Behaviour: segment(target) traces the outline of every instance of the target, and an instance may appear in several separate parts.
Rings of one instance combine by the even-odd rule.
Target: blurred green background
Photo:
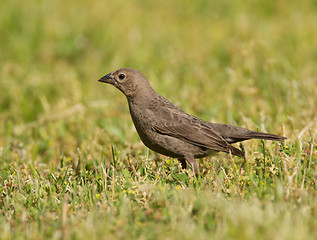
[[[296,1],[251,1],[243,3],[239,1],[151,1],[94,1],[90,2],[82,1],[3,1],[1,5],[0,29],[1,37],[1,118],[17,124],[36,120],[40,116],[63,110],[79,103],[103,99],[111,101],[110,106],[116,109],[121,108],[123,99],[116,90],[99,84],[95,81],[104,74],[121,67],[132,67],[144,72],[156,90],[180,105],[188,111],[208,120],[213,119],[230,123],[235,121],[242,125],[241,113],[259,124],[259,115],[267,116],[266,122],[273,131],[271,120],[275,122],[275,128],[282,123],[288,124],[291,129],[304,127],[306,121],[312,118],[316,104],[316,89],[315,85],[317,49],[315,25],[317,13],[315,1],[306,1],[300,4]]]
[[[16,222],[20,215],[27,216],[29,238],[48,236],[65,224],[62,214],[67,169],[73,169],[70,179],[80,186],[85,170],[96,169],[88,175],[92,180],[84,193],[90,194],[90,187],[94,189],[98,171],[104,166],[117,159],[118,175],[125,192],[130,191],[126,174],[137,175],[140,159],[153,159],[157,156],[145,148],[140,141],[130,118],[125,97],[115,87],[98,83],[98,78],[121,67],[135,67],[147,77],[155,90],[189,113],[209,121],[226,123],[288,136],[288,158],[280,161],[274,158],[279,167],[278,183],[265,185],[264,193],[270,192],[268,197],[260,191],[251,188],[249,197],[262,200],[276,197],[283,188],[288,195],[284,198],[297,205],[298,195],[290,196],[289,191],[308,190],[307,194],[316,195],[315,139],[316,135],[317,77],[317,2],[312,0],[300,1],[220,0],[149,1],[143,0],[119,1],[57,1],[32,0],[28,1],[9,0],[0,2],[0,163],[1,174],[0,186],[2,194],[0,223],[6,223],[4,233],[15,231],[23,235],[25,231],[21,222]],[[218,226],[215,236],[231,236],[238,240],[238,233],[245,225],[226,225],[228,218],[217,218],[217,211],[214,218],[205,218]],[[39,215],[57,211],[57,215],[47,219],[59,219],[61,225],[48,225],[49,230],[42,236]],[[25,189],[20,184],[29,182],[30,177],[40,182],[45,194],[29,201],[30,189],[36,189],[34,184]],[[245,143],[253,167],[258,167],[258,142]],[[59,199],[53,207],[47,201],[47,182],[56,186],[54,198]],[[307,229],[303,220],[303,234],[308,240],[314,224],[315,215],[304,215],[313,225]],[[278,225],[270,218],[267,228],[280,227],[294,237],[293,229]],[[229,187],[235,184],[226,182],[221,188],[212,188],[216,194],[228,193]],[[154,164],[150,166],[163,183],[166,176]],[[222,172],[221,163],[226,170],[233,168],[229,163],[222,163],[225,155],[220,155],[218,170]],[[136,168],[129,174],[120,170],[125,168],[130,159]],[[300,224],[302,214],[295,212],[292,224]],[[101,236],[103,225],[97,225],[95,237]],[[87,212],[95,210],[86,197],[81,200],[88,203]],[[102,194],[108,187],[97,191],[101,202],[105,201]],[[234,213],[240,217],[246,212],[252,213],[252,209]],[[186,237],[197,236],[199,226]],[[236,187],[243,192],[241,181],[237,179]],[[268,239],[273,239],[270,231],[263,231]],[[312,207],[317,200],[313,197],[307,206]],[[50,182],[52,174],[58,178],[54,184]],[[190,187],[191,198],[197,197],[194,190]],[[179,181],[172,178],[169,183],[178,185]],[[227,205],[217,205],[216,209],[226,209]],[[135,197],[131,206],[142,201]],[[308,171],[305,160],[308,156],[310,162]],[[268,161],[265,166],[270,170],[273,165]],[[116,223],[111,223],[114,229],[121,228]],[[246,230],[245,237],[255,236]],[[209,190],[210,186],[207,180],[203,185]],[[70,226],[78,224],[68,218]],[[271,154],[276,150],[268,143]],[[239,208],[239,203],[233,203],[232,208]],[[261,237],[261,229],[253,233]],[[139,209],[139,216],[148,214]],[[221,216],[228,216],[232,213],[222,212]],[[211,233],[206,228],[203,237]],[[15,213],[9,214],[9,209],[15,209]],[[253,173],[260,177],[262,171]],[[287,164],[290,172],[284,172]],[[142,236],[135,232],[135,238]],[[250,228],[254,227],[250,219]]]

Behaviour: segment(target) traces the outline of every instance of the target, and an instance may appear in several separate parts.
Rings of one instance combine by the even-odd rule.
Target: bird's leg
[[[199,168],[197,162],[194,158],[193,156],[185,156],[185,160],[191,164],[192,168],[194,171],[197,177],[198,174],[199,176]]]
[[[181,159],[183,158],[179,159],[178,159],[181,164],[182,168],[182,169],[186,169],[187,167],[187,161],[186,163],[185,159]]]

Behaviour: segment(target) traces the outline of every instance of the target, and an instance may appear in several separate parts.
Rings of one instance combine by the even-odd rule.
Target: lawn
[[[25,1],[11,0],[0,2],[0,239],[243,239],[317,239],[317,233],[317,43],[317,4],[314,0],[301,1],[219,0],[149,1],[141,0],[121,1],[58,1]],[[236,146],[245,150],[246,160],[223,153],[200,160],[200,176],[196,178],[190,168],[182,170],[177,160],[156,154],[145,147],[135,131],[124,95],[112,86],[98,83],[100,77],[121,67],[134,67],[146,76],[155,90],[189,113],[208,121],[230,124],[281,135],[288,137],[284,143],[256,140],[248,141]]]

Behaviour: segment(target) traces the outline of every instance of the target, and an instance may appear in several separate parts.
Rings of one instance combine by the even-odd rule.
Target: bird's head
[[[98,80],[100,82],[112,84],[114,86],[124,93],[127,98],[129,98],[147,91],[152,90],[152,88],[147,80],[142,73],[132,68],[122,68],[110,73],[109,73],[103,77]]]

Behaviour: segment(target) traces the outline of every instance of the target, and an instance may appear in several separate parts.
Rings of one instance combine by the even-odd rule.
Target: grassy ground
[[[317,239],[317,152],[316,145],[317,67],[317,6],[315,1],[202,1],[83,1],[24,1],[11,0],[0,2],[0,239],[222,239]],[[96,79],[120,67],[135,67],[146,75],[155,89],[188,112],[209,121],[228,123],[287,136],[285,144],[255,140],[244,143],[246,160],[221,154],[200,161],[202,175],[196,180],[191,170],[182,171],[177,161],[151,152],[141,143],[131,121],[124,96],[112,86],[99,84]]]

